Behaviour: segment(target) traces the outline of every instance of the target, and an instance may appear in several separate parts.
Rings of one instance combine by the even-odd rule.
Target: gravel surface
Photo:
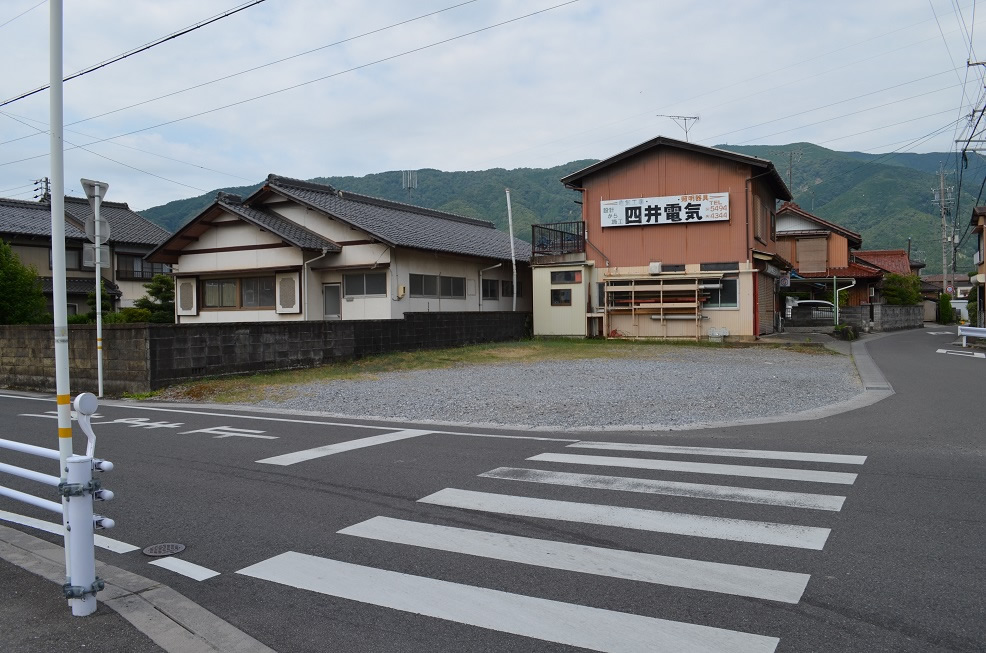
[[[258,405],[293,410],[306,410],[346,416],[559,429],[642,427],[672,428],[793,414],[851,399],[864,392],[851,356],[816,354],[764,348],[730,349],[673,347],[652,352],[643,351],[631,358],[499,363],[434,370],[388,373],[371,380],[333,381],[292,386],[281,399],[269,397]]]

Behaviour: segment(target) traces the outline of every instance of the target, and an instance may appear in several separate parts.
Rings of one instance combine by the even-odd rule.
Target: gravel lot
[[[854,398],[864,391],[851,357],[845,355],[815,354],[757,347],[734,349],[670,347],[635,352],[634,358],[606,358],[566,361],[512,362],[380,375],[372,380],[336,381],[292,386],[282,399],[269,397],[258,405],[355,417],[372,417],[430,422],[517,426],[544,429],[615,428],[638,427],[665,429],[784,415],[817,408]]]

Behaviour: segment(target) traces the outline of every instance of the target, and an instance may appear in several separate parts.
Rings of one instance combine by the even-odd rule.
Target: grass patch
[[[220,403],[251,403],[273,396],[283,399],[297,396],[297,385],[347,380],[372,379],[381,374],[474,365],[505,364],[519,362],[530,363],[543,361],[603,358],[658,358],[672,355],[673,350],[682,346],[726,349],[752,345],[686,341],[667,341],[555,338],[537,338],[526,341],[472,345],[454,348],[384,354],[312,368],[208,379],[177,385],[149,394],[155,398],[178,401],[204,401]],[[804,353],[824,353],[825,348],[789,346],[783,348]]]

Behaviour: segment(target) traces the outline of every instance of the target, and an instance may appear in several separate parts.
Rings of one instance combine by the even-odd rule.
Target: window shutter
[[[177,278],[176,287],[176,314],[179,316],[193,316],[198,314],[197,297],[197,279],[193,277],[189,278]]]
[[[276,312],[279,314],[295,314],[301,312],[301,307],[299,287],[299,275],[295,272],[290,273],[276,274]]]
[[[814,238],[812,239],[798,239],[797,246],[798,268],[799,272],[825,272],[827,268],[827,240],[824,238]]]

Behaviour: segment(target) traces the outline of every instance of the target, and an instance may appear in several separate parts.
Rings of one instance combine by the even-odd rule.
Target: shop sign
[[[705,193],[673,196],[608,200],[601,201],[601,227],[634,226],[677,224],[696,224],[702,222],[729,221],[729,193]]]

